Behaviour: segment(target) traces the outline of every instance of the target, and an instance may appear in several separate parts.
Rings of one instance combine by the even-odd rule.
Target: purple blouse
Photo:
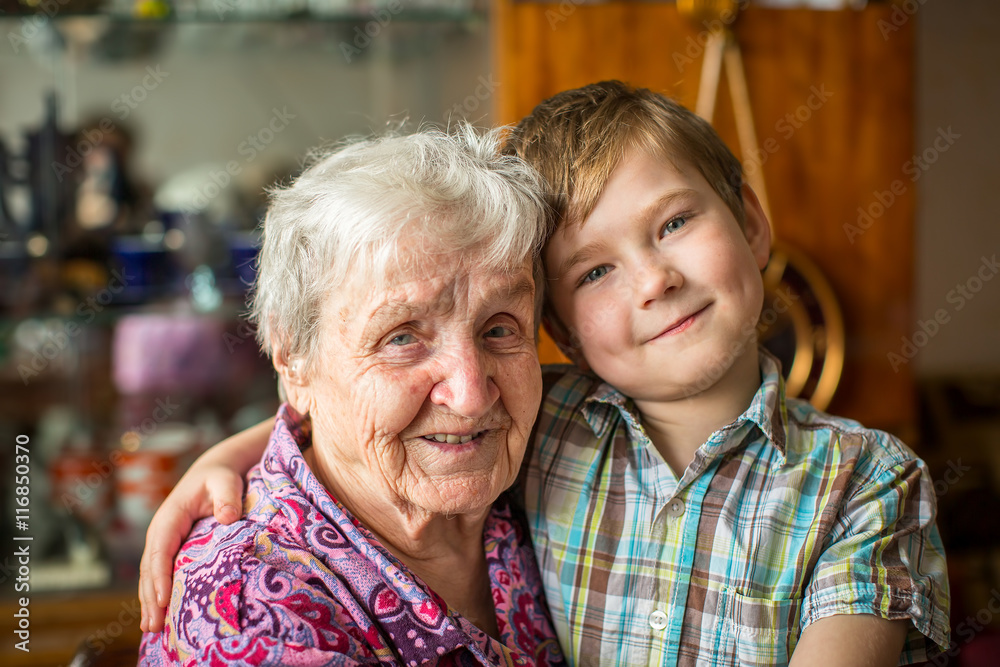
[[[408,665],[564,665],[564,660],[549,616],[534,555],[523,524],[502,495],[488,515],[483,537],[500,641],[491,638],[453,610],[378,542],[317,480],[299,451],[310,444],[309,426],[283,405],[261,462],[249,472],[244,519],[225,527],[209,517],[196,523],[176,559],[171,599],[163,633],[145,633],[140,652],[140,665]]]

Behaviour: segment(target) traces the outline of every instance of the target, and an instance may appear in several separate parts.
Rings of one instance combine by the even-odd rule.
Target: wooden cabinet
[[[750,7],[733,24],[742,49],[761,154],[742,157],[746,169],[763,169],[777,237],[808,255],[825,273],[843,307],[846,330],[846,356],[842,381],[829,411],[911,437],[915,421],[915,391],[910,364],[890,361],[890,353],[901,354],[903,338],[913,337],[914,210],[920,167],[914,159],[914,42],[912,21],[900,22],[887,3],[856,11],[771,10]],[[563,90],[612,77],[669,94],[692,109],[696,101],[706,30],[678,14],[674,3],[625,2],[544,4],[495,0],[492,7],[494,61],[497,71],[497,121],[514,123],[546,97]],[[723,137],[739,155],[731,101],[722,85],[714,123]],[[558,352],[548,340],[543,345],[544,360],[553,361]]]
[[[0,649],[0,663],[6,667],[34,666],[39,667],[68,665],[77,652],[85,647],[87,660],[82,663],[91,667],[115,667],[119,665],[135,665],[141,638],[140,623],[140,608],[135,584],[128,587],[112,591],[81,592],[70,594],[32,594],[28,605],[30,625],[29,652],[20,651],[14,645],[19,639],[10,640],[10,633]],[[20,607],[17,600],[5,598],[0,604],[0,615],[11,620]]]

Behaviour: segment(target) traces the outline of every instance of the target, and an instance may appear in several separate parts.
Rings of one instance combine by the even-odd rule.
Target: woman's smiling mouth
[[[486,431],[479,431],[474,433],[465,435],[460,435],[449,433],[438,433],[425,435],[421,437],[427,440],[439,443],[456,444],[465,444],[483,435]]]

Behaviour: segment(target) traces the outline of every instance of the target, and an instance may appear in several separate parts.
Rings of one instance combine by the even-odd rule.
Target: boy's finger
[[[179,545],[179,540],[168,545],[165,551],[150,546],[147,538],[147,548],[143,556],[143,561],[140,567],[140,599],[143,615],[147,621],[146,632],[158,632],[162,630],[165,616],[165,608],[169,601],[169,595],[172,578],[172,562]]]
[[[146,632],[148,628],[148,613],[147,609],[148,605],[148,592],[145,588],[144,582],[140,571],[138,590],[140,605],[140,631]]]
[[[150,564],[149,571],[155,595],[156,606],[161,609],[168,605],[172,580],[172,568],[173,560],[180,546],[180,536],[185,536],[190,529],[190,524],[180,532],[173,531],[169,537],[163,543],[150,547],[148,543],[146,548],[150,550]]]
[[[223,478],[216,475],[207,480],[206,484],[209,495],[213,500],[213,511],[215,519],[220,523],[226,525],[230,524],[242,517],[242,505],[243,479],[238,475],[231,473]]]
[[[158,632],[162,629],[163,613],[156,600],[155,592],[150,577],[140,574],[139,589],[139,596],[141,608],[141,618],[140,629],[145,632]]]
[[[179,548],[181,541],[191,528],[192,520],[188,511],[182,507],[174,507],[169,497],[154,516],[147,531],[145,545],[140,564],[140,601],[143,615],[147,621],[147,632],[159,632],[162,628],[164,613],[163,609],[167,606],[171,584],[173,559]]]
[[[139,596],[141,608],[141,628],[146,632],[159,632],[162,628],[164,614],[162,606],[157,598],[154,576],[153,577],[151,552],[148,546],[149,537],[147,534],[147,547],[144,551],[140,565]]]
[[[229,524],[241,517],[243,481],[241,477],[230,471],[224,471],[230,474],[218,474],[206,481],[200,492],[193,494],[186,503],[176,489],[164,502],[154,516],[147,531],[144,551],[141,559],[139,590],[141,609],[141,624],[146,632],[158,632],[162,630],[165,615],[164,609],[169,602],[173,571],[173,561],[182,541],[188,534],[194,521],[206,515],[210,510],[209,502],[213,504],[215,517],[220,523]]]

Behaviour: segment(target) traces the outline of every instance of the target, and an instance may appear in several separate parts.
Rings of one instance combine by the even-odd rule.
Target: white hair
[[[476,265],[489,270],[518,271],[530,257],[536,261],[548,231],[548,218],[541,195],[541,182],[535,171],[519,158],[499,154],[504,127],[481,133],[464,123],[447,132],[425,129],[409,135],[392,134],[353,141],[332,151],[313,155],[306,170],[287,187],[274,189],[263,225],[263,239],[251,307],[260,345],[269,355],[274,344],[280,345],[285,358],[300,357],[309,369],[316,346],[316,334],[325,297],[352,276],[378,281],[393,262],[419,261],[422,247],[399,247],[398,240],[405,235],[409,244],[414,237],[437,251],[456,252],[475,249]],[[542,292],[536,270],[536,291]]]

